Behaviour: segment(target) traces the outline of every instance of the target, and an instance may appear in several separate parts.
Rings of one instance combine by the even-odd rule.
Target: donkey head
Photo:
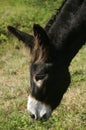
[[[30,49],[31,55],[30,73],[30,94],[28,98],[28,101],[27,108],[30,114],[33,119],[43,119],[47,120],[50,116],[52,112],[59,104],[63,96],[63,95],[66,91],[70,82],[70,77],[67,64],[65,63],[65,59],[64,54],[63,54],[58,50],[55,47],[47,34],[43,28],[37,24],[36,23],[33,27],[33,30],[34,36],[32,36],[23,32],[20,31],[10,26],[8,28],[9,31],[15,35],[18,39],[23,41],[28,48]]]

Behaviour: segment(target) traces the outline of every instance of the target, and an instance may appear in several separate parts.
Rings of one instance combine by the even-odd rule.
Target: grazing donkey
[[[39,25],[38,24],[34,24],[33,28],[34,36],[28,34],[24,32],[18,30],[13,27],[9,26],[8,25],[8,30],[12,33],[20,40],[24,42],[25,44],[30,50],[32,58],[31,57],[30,72],[30,94],[28,98],[28,101],[27,108],[32,118],[36,120],[39,119],[43,119],[47,120],[50,116],[52,112],[60,103],[62,98],[68,87],[70,83],[70,78],[69,67],[70,63],[81,47],[85,44],[86,38],[86,0],[65,0],[60,8],[54,16],[49,20],[44,29]]]

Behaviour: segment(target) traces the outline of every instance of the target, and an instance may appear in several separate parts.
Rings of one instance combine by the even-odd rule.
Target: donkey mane
[[[48,47],[49,39],[46,33],[45,34],[45,30],[44,32],[41,27],[38,26],[40,25],[35,25],[35,23],[33,27],[34,33],[34,37],[35,35],[34,40],[34,45],[31,52],[32,62],[35,64],[37,64],[41,62],[46,60],[48,55],[49,48]],[[39,31],[41,34],[40,36],[38,33]],[[36,28],[40,28],[38,29],[35,31]],[[41,36],[42,34],[42,38]]]
[[[47,32],[50,39],[53,45],[54,44],[56,46],[57,50],[61,52],[62,53],[64,54],[62,55],[66,55],[66,60],[67,58],[66,62],[67,60],[69,65],[70,63],[73,58],[77,53],[82,46],[83,45],[85,44],[86,38],[86,15],[85,11],[86,9],[86,5],[85,0],[66,0],[61,7],[59,13],[58,11],[56,15],[55,16],[55,20],[53,20],[53,22],[51,18],[50,22],[51,20],[51,25]],[[45,29],[49,26],[47,24]]]
[[[37,64],[45,61],[47,57],[48,53],[48,49],[44,48],[45,47],[41,45],[40,47],[38,43],[38,42],[35,38],[35,44],[33,49],[31,53],[31,61],[35,64]],[[35,57],[35,55],[36,55],[36,56]]]
[[[45,27],[46,32],[48,32],[51,27],[56,20],[56,18],[59,14],[67,0],[64,0],[60,7],[59,6],[59,10],[58,8],[56,14],[51,17],[51,18],[47,23]]]

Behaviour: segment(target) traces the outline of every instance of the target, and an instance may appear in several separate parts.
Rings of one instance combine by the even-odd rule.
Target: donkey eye
[[[39,74],[35,75],[35,77],[33,79],[33,80],[37,87],[42,87],[45,80],[47,80],[48,76],[47,74]]]
[[[36,81],[43,80],[44,79],[46,75],[36,75],[35,77]]]

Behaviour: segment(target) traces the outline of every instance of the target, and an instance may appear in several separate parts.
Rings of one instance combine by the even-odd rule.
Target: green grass
[[[71,64],[70,69],[72,80],[71,84],[60,105],[53,113],[51,118],[46,122],[42,122],[38,121],[36,122],[31,120],[26,108],[27,104],[27,98],[29,94],[29,69],[28,64],[29,66],[30,57],[28,53],[28,57],[26,52],[27,52],[21,42],[20,42],[15,38],[7,32],[6,26],[8,25],[12,25],[19,28],[20,29],[31,33],[33,23],[38,23],[44,26],[46,22],[53,13],[55,13],[55,9],[60,5],[62,0],[58,0],[58,2],[53,0],[43,0],[45,1],[39,0],[0,0],[0,54],[0,130],[85,130],[86,128],[86,95],[86,46],[83,46],[83,47],[74,59]]]

